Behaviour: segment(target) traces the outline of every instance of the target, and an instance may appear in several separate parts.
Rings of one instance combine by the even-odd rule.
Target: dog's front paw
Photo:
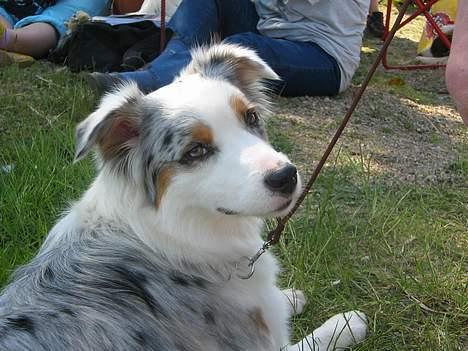
[[[341,350],[346,349],[364,340],[367,334],[368,326],[368,320],[364,313],[357,311],[352,311],[338,314],[327,320],[324,324],[298,343],[289,347],[287,351],[324,351]]]
[[[291,311],[292,315],[297,315],[303,312],[304,308],[305,305],[307,301],[305,296],[303,292],[301,290],[291,289],[286,289],[282,291],[283,293],[286,297],[290,306],[291,306]]]
[[[368,320],[365,314],[359,311],[349,311],[349,312],[338,314],[327,320],[321,327],[314,331],[313,335],[323,343],[325,342],[328,346],[323,350],[332,350],[346,348],[361,342],[365,339],[368,329]]]
[[[288,349],[288,351],[325,351],[340,350],[348,348],[364,340],[367,334],[368,326],[367,316],[363,313],[358,311],[351,311],[344,313],[335,315],[329,319],[320,327],[311,334],[299,342]]]

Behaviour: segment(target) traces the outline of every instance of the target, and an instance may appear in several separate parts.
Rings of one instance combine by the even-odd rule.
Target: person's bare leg
[[[465,124],[468,126],[468,40],[468,0],[462,0],[458,2],[457,15],[455,23],[455,28],[453,36],[451,50],[446,70],[446,83],[449,91],[456,104],[458,110]]]
[[[370,3],[369,14],[371,14],[375,12],[379,12],[379,4],[378,0],[371,0]]]
[[[38,58],[42,57],[48,53],[48,51],[56,46],[58,40],[58,36],[56,30],[52,25],[45,23],[33,23],[24,27],[16,29],[8,29],[8,41],[3,48],[9,51],[25,54]]]
[[[377,38],[382,38],[385,30],[384,23],[383,13],[379,9],[379,0],[370,0],[369,13],[367,19],[366,32],[371,35]]]

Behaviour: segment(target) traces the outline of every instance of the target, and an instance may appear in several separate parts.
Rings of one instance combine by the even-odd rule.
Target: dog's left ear
[[[117,89],[103,98],[97,110],[90,115],[76,127],[76,145],[75,162],[80,160],[90,151],[92,147],[97,146],[101,156],[105,160],[113,159],[124,154],[137,143],[138,139],[141,117],[141,100],[144,95],[138,88],[136,84],[130,83]]]
[[[265,91],[267,80],[280,80],[280,78],[253,50],[233,44],[220,43],[212,45],[209,48],[203,47],[198,48],[192,51],[192,61],[181,74],[181,76],[193,74],[199,74],[203,76],[215,79],[223,79],[227,80],[240,89],[247,96],[254,101],[258,98],[263,98],[257,93]]]

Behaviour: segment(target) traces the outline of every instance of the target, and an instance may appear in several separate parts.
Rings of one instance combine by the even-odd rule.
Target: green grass
[[[295,148],[295,144],[288,135],[287,131],[283,130],[283,128],[276,121],[272,119],[267,125],[267,131],[269,136],[269,140],[271,144],[276,148],[274,149],[280,150],[286,154],[291,154]]]
[[[363,173],[360,183],[355,181],[356,177],[346,174],[351,171],[337,168],[325,173],[317,186],[315,196],[306,201],[304,214],[295,220],[285,235],[285,243],[278,251],[287,270],[283,275],[284,284],[305,290],[310,302],[305,315],[298,318],[296,336],[312,332],[313,327],[330,316],[341,311],[358,308],[371,317],[371,336],[358,350],[462,350],[461,335],[467,335],[468,308],[467,293],[467,212],[468,195],[458,189],[446,186],[431,189],[414,186],[387,187],[368,183]],[[421,308],[416,300],[438,312],[428,312]],[[314,316],[315,325],[311,325],[311,316]],[[352,172],[360,173],[359,168]]]
[[[14,267],[27,261],[32,257],[62,210],[66,210],[67,202],[78,197],[88,184],[92,176],[92,171],[88,161],[73,166],[74,144],[74,128],[77,121],[82,119],[91,111],[93,98],[79,78],[62,72],[52,72],[47,66],[37,65],[26,70],[19,70],[14,67],[1,71],[3,88],[0,97],[0,285],[5,282]],[[6,166],[12,169],[9,173],[1,169]]]
[[[303,289],[309,301],[305,313],[295,319],[294,336],[298,338],[307,334],[333,314],[350,309],[360,309],[370,317],[370,336],[357,350],[462,350],[468,348],[468,219],[468,190],[464,184],[441,184],[423,187],[413,184],[388,184],[369,176],[366,164],[341,157],[330,163],[321,176],[298,216],[290,223],[281,243],[273,250],[280,256],[284,269],[280,279],[283,285]],[[90,161],[72,164],[74,143],[73,136],[75,124],[92,110],[95,101],[79,76],[53,70],[46,65],[36,65],[23,71],[12,68],[1,71],[2,93],[0,97],[0,166],[11,165],[11,172],[0,171],[0,285],[4,284],[14,267],[27,261],[34,255],[48,231],[70,201],[77,198],[91,181],[94,172]],[[270,137],[274,145],[289,154],[301,145],[288,137],[288,131],[273,123],[269,127]],[[468,175],[466,152],[460,151],[460,156],[452,166],[455,171]]]

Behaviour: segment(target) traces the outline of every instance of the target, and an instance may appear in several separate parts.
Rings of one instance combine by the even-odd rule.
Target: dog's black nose
[[[290,164],[286,164],[285,166],[281,168],[271,172],[266,175],[264,180],[267,187],[271,190],[275,192],[279,192],[283,194],[289,194],[293,193],[296,187],[297,183],[297,171],[296,167]]]

